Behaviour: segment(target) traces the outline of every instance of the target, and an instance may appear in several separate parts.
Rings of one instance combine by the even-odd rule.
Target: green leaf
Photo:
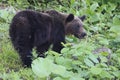
[[[52,60],[45,58],[39,58],[35,60],[34,60],[32,64],[32,70],[38,77],[43,78],[48,77],[51,73],[59,75],[64,77],[64,75],[66,72],[66,68],[64,66],[60,65],[58,65],[54,64]]]
[[[99,7],[98,3],[96,2],[94,2],[90,7],[91,10],[94,11],[95,11],[97,7]]]
[[[42,78],[47,77],[51,74],[51,72],[53,69],[53,65],[52,61],[48,59],[38,58],[32,62],[32,70],[37,76]],[[49,64],[49,68],[48,66]]]
[[[91,73],[95,75],[99,75],[102,71],[102,69],[100,68],[94,67],[93,66],[90,70]]]
[[[93,62],[91,62],[87,57],[84,61],[86,65],[90,67],[94,66]]]
[[[68,80],[86,80],[84,79],[78,74],[71,76],[72,77]]]
[[[113,24],[111,28],[110,27],[110,31],[112,31],[118,34],[120,34],[120,18],[117,16],[116,15],[113,19]]]
[[[5,19],[0,16],[0,23],[5,23],[7,21]]]
[[[68,37],[64,38],[67,40],[65,41],[72,42],[75,40],[72,38]],[[68,44],[68,43],[67,42],[67,44]]]
[[[102,63],[107,62],[108,61],[107,57],[103,56],[99,56],[100,59]]]
[[[7,10],[0,10],[0,14],[1,12],[0,17],[6,20],[8,19],[9,13]]]
[[[120,34],[120,24],[119,26],[115,26],[113,25],[110,29],[110,31],[112,31],[116,33],[116,34]]]
[[[61,57],[57,57],[59,58],[55,58],[57,59],[55,60],[57,64],[62,65],[64,65],[67,69],[71,69],[72,67],[72,59]]]
[[[68,80],[86,80],[83,78],[77,77],[73,77]]]
[[[104,37],[98,37],[97,39],[99,40],[100,44],[107,45],[109,44],[109,40]]]
[[[107,11],[111,12],[111,11],[115,10],[115,9],[117,5],[109,2],[108,4],[110,5],[108,9],[107,7]]]
[[[90,16],[90,21],[92,22],[96,22],[100,20],[100,13],[95,13]],[[98,26],[97,28],[99,28]]]
[[[59,57],[55,59],[56,63],[62,65],[60,64],[64,64],[65,58],[63,57]]]
[[[54,51],[49,50],[51,51],[48,51],[48,54],[53,55],[56,57],[60,57],[58,56],[62,55]]]
[[[101,52],[101,55],[106,56],[110,55],[109,54],[107,51],[105,52]]]
[[[67,53],[69,50],[69,48],[63,48],[61,51],[61,53]]]
[[[54,65],[54,68],[52,72],[53,74],[57,74],[61,76],[65,76],[64,75],[66,71],[66,68],[64,66],[58,65]]]
[[[57,77],[52,80],[64,80],[62,78],[58,77]]]
[[[120,73],[119,75],[120,71],[116,71],[112,73],[117,77],[120,77]]]
[[[105,63],[100,63],[100,65],[104,67],[108,67],[109,66]]]
[[[96,56],[94,55],[96,54],[90,54],[89,56],[90,60],[91,60],[95,63],[99,63],[99,62]]]
[[[75,2],[75,0],[72,0],[70,1],[71,3],[72,6]]]
[[[113,19],[113,25],[119,26],[120,28],[120,17],[119,19],[116,15]]]
[[[113,77],[114,76],[110,75],[110,73],[104,70],[103,70],[100,75],[102,77],[100,78],[105,78],[112,79]]]

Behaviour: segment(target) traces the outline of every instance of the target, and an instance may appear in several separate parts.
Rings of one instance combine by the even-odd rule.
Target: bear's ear
[[[78,18],[80,18],[83,22],[86,18],[86,16],[84,15]]]
[[[69,22],[73,20],[74,19],[74,15],[73,14],[69,14],[68,17],[67,17],[65,22]]]

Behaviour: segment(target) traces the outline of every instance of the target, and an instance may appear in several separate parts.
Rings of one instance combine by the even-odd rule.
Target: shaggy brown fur
[[[64,47],[61,44],[61,42],[65,43],[65,34],[73,34],[77,37],[79,38],[83,38],[86,34],[84,31],[83,26],[83,24],[80,18],[77,17],[72,14],[66,14],[58,12],[54,10],[43,12],[39,12],[27,10],[25,10],[17,13],[12,20],[11,24],[10,25],[9,33],[14,47],[19,54],[22,60],[24,65],[30,66],[32,61],[31,56],[32,58],[32,51],[33,47],[36,47],[37,53],[38,53],[40,57],[45,57],[44,52],[47,51],[50,45],[53,44],[53,50],[60,53],[60,50]]]

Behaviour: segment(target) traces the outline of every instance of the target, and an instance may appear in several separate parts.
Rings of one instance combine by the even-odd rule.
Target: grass
[[[23,67],[20,59],[18,55],[15,51],[11,45],[10,41],[8,39],[7,41],[9,42],[5,42],[3,41],[1,49],[2,51],[0,53],[0,64],[1,62],[0,67],[0,76],[1,80],[19,80],[23,79],[24,80],[29,80],[27,79],[32,80],[33,80],[32,75],[33,77],[33,73],[30,68],[25,68]]]
[[[9,24],[3,23],[5,24],[0,24],[1,27],[2,25],[1,30],[0,28],[2,35],[1,33],[0,42],[0,80],[18,80],[22,79],[27,80],[27,79],[32,80],[33,72],[30,70],[32,69],[26,68],[23,67],[20,59],[18,54],[17,53],[14,49],[9,39],[8,34],[8,28]],[[24,78],[23,76],[24,74]]]

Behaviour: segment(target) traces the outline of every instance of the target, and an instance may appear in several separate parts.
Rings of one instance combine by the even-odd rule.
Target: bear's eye
[[[75,27],[79,28],[81,26],[78,25]]]

